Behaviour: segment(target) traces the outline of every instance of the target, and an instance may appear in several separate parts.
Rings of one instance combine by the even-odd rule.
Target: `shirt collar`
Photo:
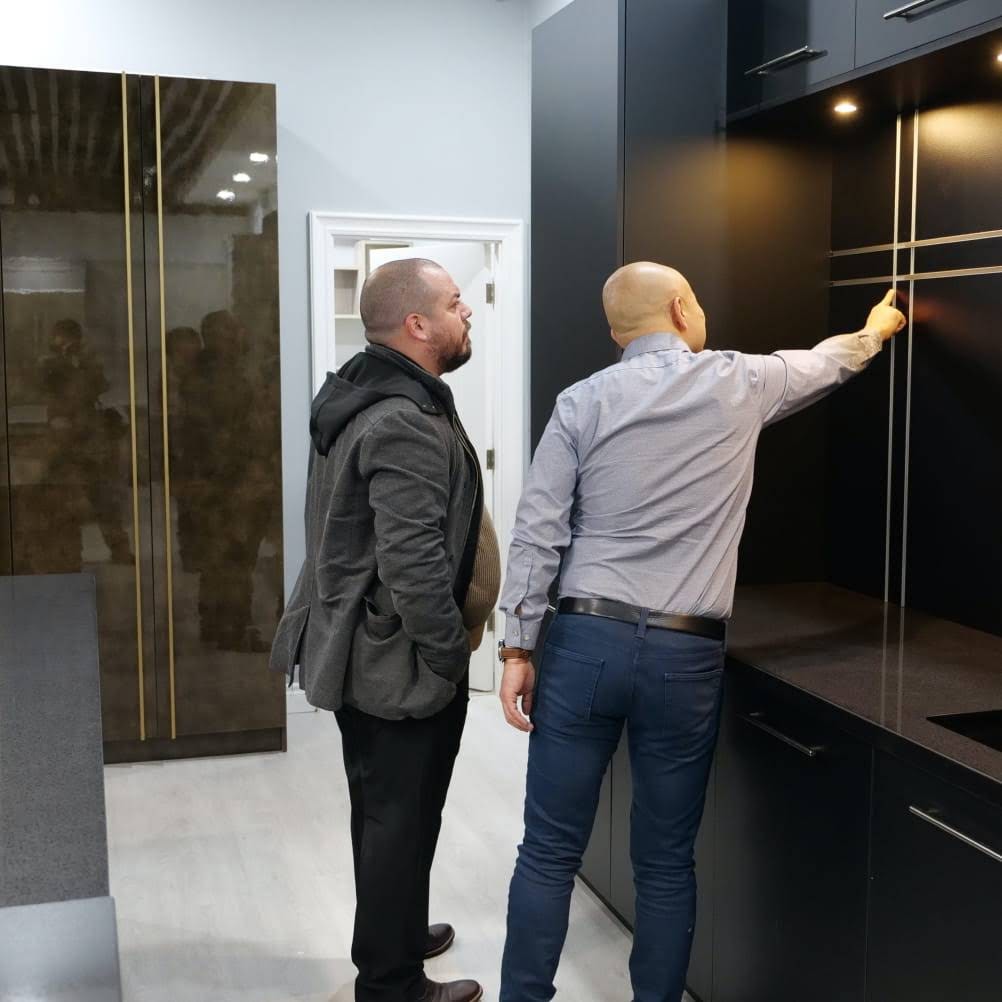
[[[676,333],[664,332],[666,333],[655,333],[642,336],[631,342],[624,351],[622,361],[627,361],[641,354],[669,350],[676,350],[691,351],[684,340]]]

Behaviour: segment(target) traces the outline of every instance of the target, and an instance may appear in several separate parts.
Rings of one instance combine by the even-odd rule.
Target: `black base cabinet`
[[[862,999],[865,949],[870,750],[797,703],[733,672],[729,678],[717,762],[713,1002],[842,1002]]]
[[[873,850],[866,1002],[942,1002],[947,999],[968,1002],[997,1002],[1002,995],[1002,809],[882,754],[876,760],[874,791]]]

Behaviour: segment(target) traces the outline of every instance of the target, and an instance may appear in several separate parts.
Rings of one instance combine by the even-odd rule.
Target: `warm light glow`
[[[1002,63],[1002,52],[999,52],[996,57],[996,60],[1001,63]]]
[[[837,113],[843,115],[849,115],[855,113],[858,109],[856,105],[849,101],[843,101],[835,105],[834,110]]]
[[[266,163],[270,160],[268,154],[259,152],[252,152],[249,156],[250,160],[255,163]]]
[[[217,198],[226,202],[232,201],[236,198],[235,191],[224,189],[217,192]]]
[[[239,183],[249,183],[251,180],[251,176],[245,172],[240,172],[233,175],[233,181]]]

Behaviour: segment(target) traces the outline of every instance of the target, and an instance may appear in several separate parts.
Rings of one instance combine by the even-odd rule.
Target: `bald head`
[[[441,290],[442,268],[434,262],[426,259],[415,258],[389,262],[373,270],[364,283],[360,298],[360,314],[369,340],[382,342],[393,337],[403,328],[406,317],[413,313],[426,314],[433,312]]]
[[[603,304],[614,339],[623,347],[637,338],[648,334],[674,332],[682,336],[694,351],[702,350],[705,343],[705,318],[692,289],[685,277],[675,269],[652,262],[635,262],[618,269],[607,281],[603,290]]]

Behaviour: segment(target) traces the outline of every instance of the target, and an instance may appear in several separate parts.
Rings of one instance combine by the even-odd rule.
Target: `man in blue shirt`
[[[684,275],[661,265],[641,261],[619,269],[607,282],[602,296],[613,339],[624,351],[621,361],[563,391],[537,449],[518,511],[501,606],[507,617],[501,702],[509,724],[530,734],[524,836],[512,880],[500,1002],[544,1002],[554,997],[553,981],[567,929],[570,895],[592,828],[603,776],[627,721],[633,780],[631,850],[638,893],[631,970],[635,1002],[680,1002],[695,921],[694,846],[718,729],[726,621],[732,610],[738,550],[752,484],[755,449],[762,428],[815,402],[859,372],[906,323],[891,291],[874,307],[861,331],[825,340],[814,348],[754,356],[731,351],[706,351],[706,317]],[[531,658],[557,571],[560,575],[558,614],[548,634],[538,692]]]

